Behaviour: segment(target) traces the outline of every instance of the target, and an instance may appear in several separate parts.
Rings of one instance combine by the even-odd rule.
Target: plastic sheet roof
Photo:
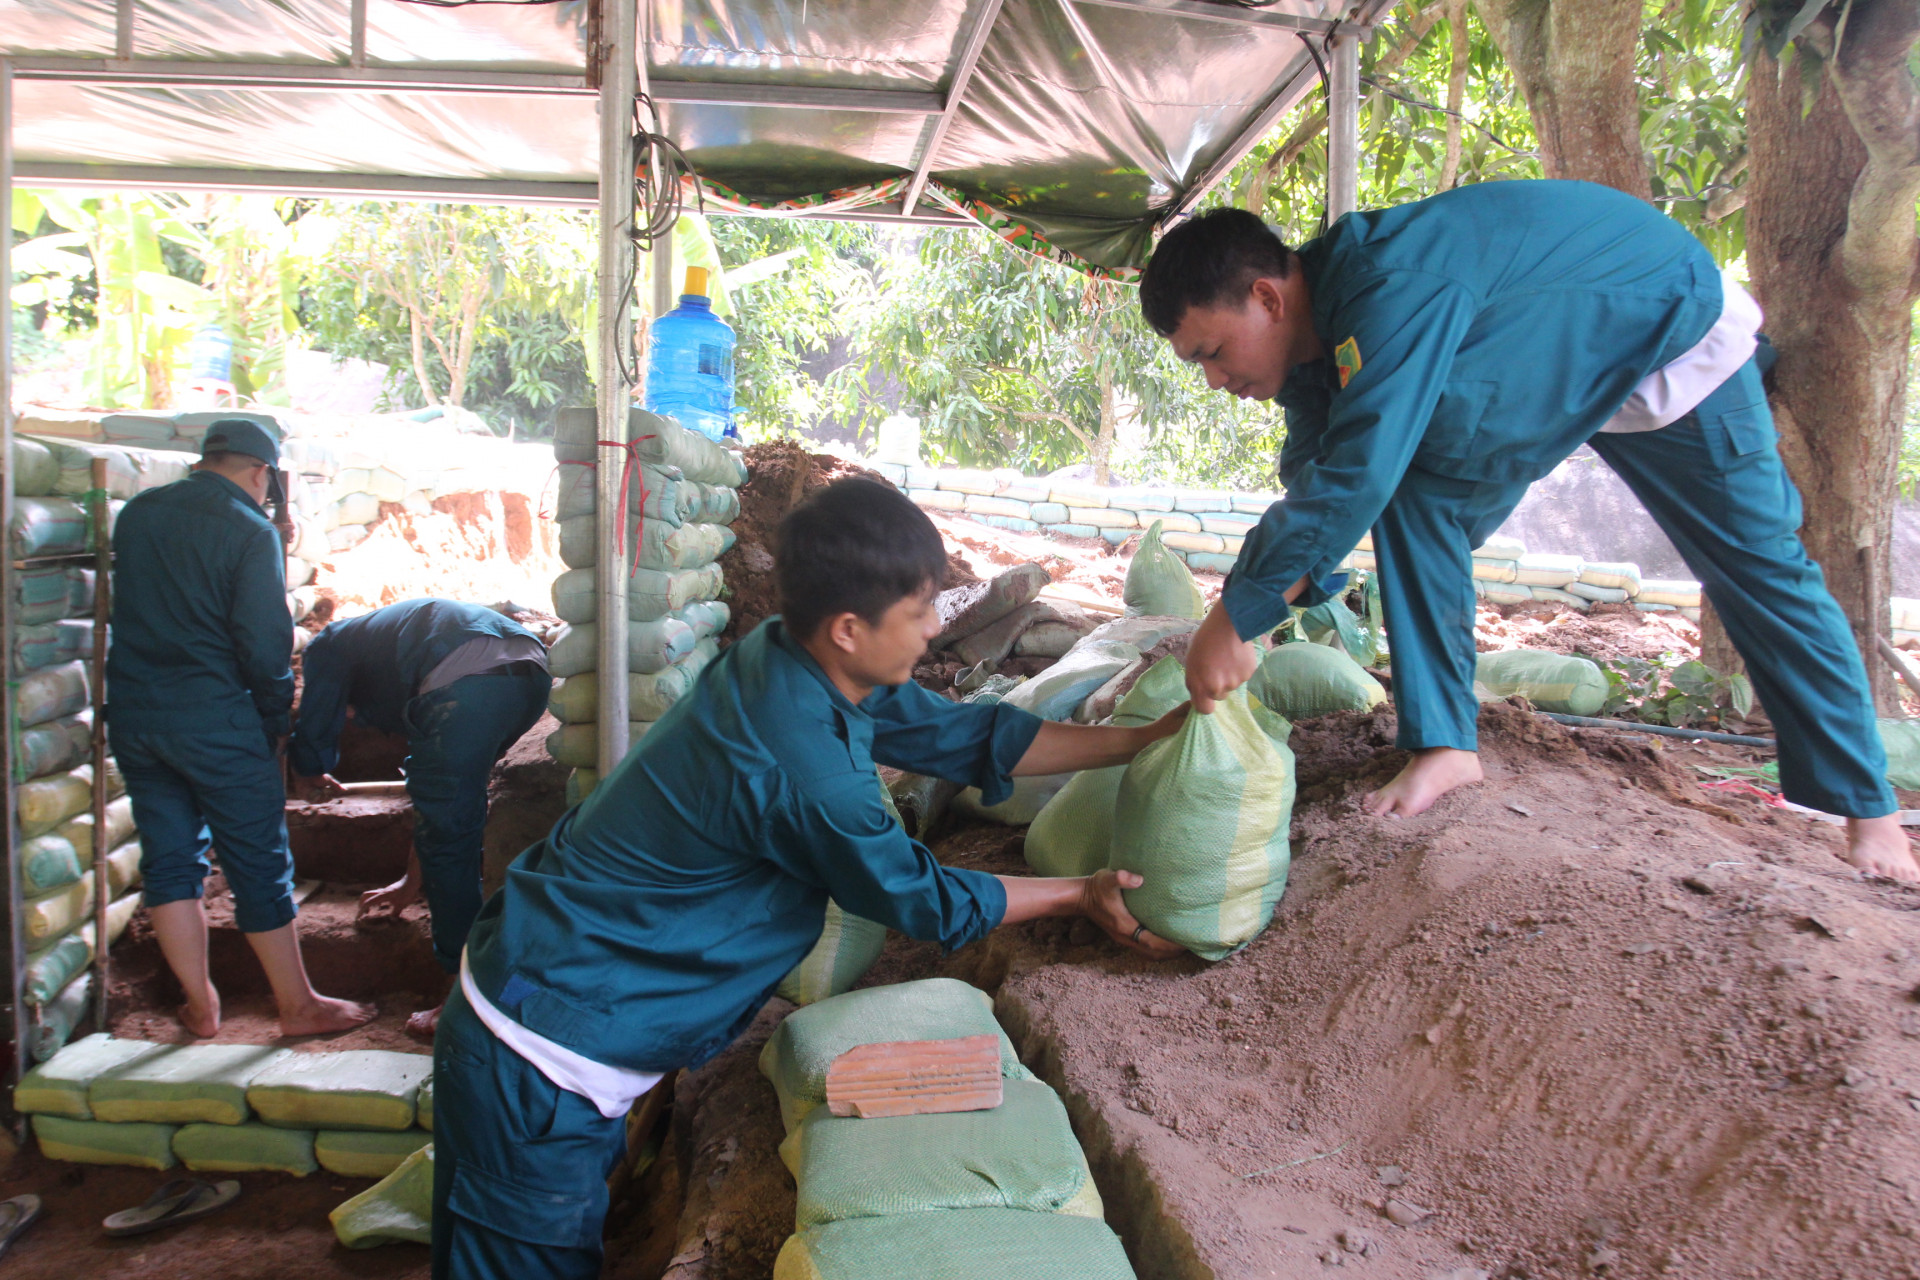
[[[1319,82],[1306,39],[1321,47],[1340,16],[1363,27],[1378,20],[1393,0],[1276,0],[1259,8],[1206,0],[641,0],[641,86],[655,101],[662,133],[680,146],[719,207],[929,221],[979,217],[1033,248],[1115,271],[1139,265],[1158,220],[1186,210]],[[0,0],[0,54],[14,61],[16,179],[22,184],[202,187],[593,204],[597,187],[597,94],[585,70],[594,16],[589,3],[428,5],[399,0]]]

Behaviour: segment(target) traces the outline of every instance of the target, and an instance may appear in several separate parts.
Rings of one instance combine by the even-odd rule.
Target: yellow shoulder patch
[[[1354,337],[1349,337],[1337,346],[1334,355],[1341,389],[1346,388],[1352,377],[1362,369],[1362,359]]]

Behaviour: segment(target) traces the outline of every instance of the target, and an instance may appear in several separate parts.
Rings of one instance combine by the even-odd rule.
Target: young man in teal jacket
[[[784,611],[724,651],[685,696],[547,839],[522,853],[475,923],[435,1041],[435,1280],[585,1280],[599,1275],[607,1176],[623,1148],[626,1111],[667,1073],[707,1061],[733,1040],[820,936],[827,900],[909,935],[957,949],[1004,923],[1085,914],[1121,944],[1154,958],[1180,953],[1129,915],[1119,892],[1143,882],[1125,870],[1069,880],[1002,877],[940,865],[887,814],[875,763],[980,786],[988,804],[1007,797],[1012,777],[1118,765],[1178,727],[1186,708],[1140,729],[1048,723],[1007,704],[955,704],[912,683],[911,670],[941,625],[931,602],[947,565],[939,532],[902,493],[876,482],[849,479],[830,486],[790,515],[778,532],[776,575]]]
[[[1521,181],[1479,184],[1388,210],[1352,214],[1294,252],[1250,213],[1221,209],[1169,232],[1142,277],[1142,311],[1182,359],[1200,364],[1213,388],[1284,405],[1289,428],[1279,467],[1288,494],[1262,517],[1188,652],[1188,684],[1197,711],[1247,680],[1258,661],[1251,641],[1339,587],[1335,567],[1371,529],[1389,633],[1399,743],[1414,759],[1369,801],[1378,815],[1416,815],[1452,788],[1478,781],[1471,551],[1498,527],[1533,482],[1586,442],[1629,484],[1690,565],[1743,657],[1778,733],[1782,785],[1788,799],[1848,818],[1849,861],[1866,872],[1920,882],[1889,784],[1862,662],[1847,621],[1797,539],[1802,504],[1782,465],[1760,375],[1759,310],[1689,233],[1642,201],[1592,183]]]

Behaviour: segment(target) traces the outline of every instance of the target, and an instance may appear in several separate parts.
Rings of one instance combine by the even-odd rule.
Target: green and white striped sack
[[[1606,673],[1588,659],[1540,651],[1516,650],[1478,655],[1474,680],[1498,698],[1523,695],[1540,710],[1591,717],[1602,709],[1610,692]]]
[[[1110,867],[1138,872],[1146,883],[1124,894],[1130,912],[1153,932],[1209,960],[1220,960],[1248,944],[1265,928],[1284,889],[1290,862],[1289,828],[1296,783],[1294,756],[1285,743],[1292,726],[1251,698],[1244,687],[1219,701],[1213,714],[1192,714],[1177,733],[1146,748],[1127,767],[1116,806]]]
[[[1066,1113],[1054,1090],[1040,1081],[1006,1081],[1002,1105],[988,1110],[877,1119],[841,1118],[820,1107],[807,1116],[781,1144],[780,1153],[798,1185],[796,1223],[802,1229],[840,1220],[946,1210],[997,1208],[1102,1219],[1104,1207]]]
[[[1074,1215],[1033,1213],[1006,1209],[974,1209],[846,1220],[809,1228],[789,1238],[775,1261],[773,1280],[993,1280],[1133,1280],[1135,1274],[1117,1237],[1105,1223]]]
[[[1260,703],[1292,722],[1344,710],[1366,710],[1385,701],[1387,695],[1380,683],[1343,650],[1321,643],[1293,643],[1277,646],[1263,658],[1247,688]]]
[[[1155,520],[1144,535],[1129,565],[1123,586],[1123,599],[1127,614],[1201,619],[1205,612],[1205,599],[1186,564],[1165,547],[1162,538],[1162,521]]]

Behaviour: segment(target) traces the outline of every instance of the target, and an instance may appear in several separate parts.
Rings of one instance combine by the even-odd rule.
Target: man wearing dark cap
[[[277,1002],[283,1036],[342,1031],[372,1018],[373,1008],[317,995],[307,977],[293,926],[292,863],[284,818],[285,792],[280,760],[293,694],[291,620],[285,597],[285,544],[261,508],[277,486],[278,443],[261,425],[225,418],[208,427],[201,460],[186,479],[137,495],[123,509],[114,533],[115,564],[107,713],[111,744],[131,797],[142,846],[143,897],[163,953],[185,993],[180,1019],[197,1036],[218,1031],[222,1007],[208,970],[208,934],[202,899],[214,849],[233,895],[236,921],[264,967]]]

